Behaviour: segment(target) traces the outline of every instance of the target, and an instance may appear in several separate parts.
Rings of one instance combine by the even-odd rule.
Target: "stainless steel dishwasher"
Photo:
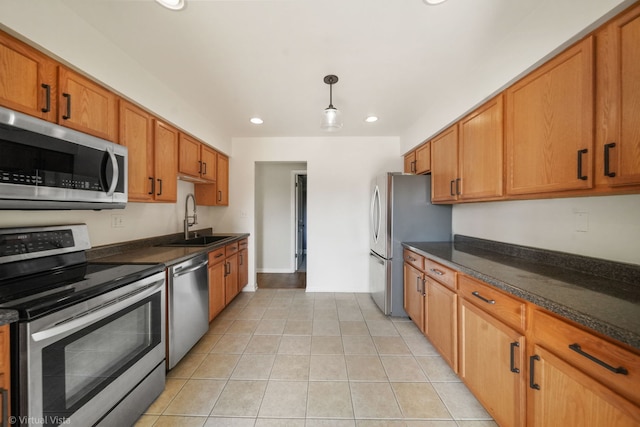
[[[207,331],[209,326],[208,319],[209,296],[208,291],[208,272],[207,267],[208,259],[206,254],[202,254],[168,268],[168,344],[167,365],[168,369],[172,369],[198,341]]]

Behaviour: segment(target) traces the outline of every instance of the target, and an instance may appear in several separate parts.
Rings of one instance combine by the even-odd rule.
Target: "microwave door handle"
[[[107,153],[111,160],[113,177],[106,195],[110,198],[114,194],[116,187],[118,183],[119,169],[116,156],[115,155],[113,147],[107,147]]]

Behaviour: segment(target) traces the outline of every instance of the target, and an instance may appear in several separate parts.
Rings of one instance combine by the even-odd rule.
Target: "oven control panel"
[[[41,231],[27,232],[8,234],[0,234],[0,257],[4,257],[28,253],[34,253],[66,248],[74,247],[74,239],[73,232],[69,229],[65,230]]]

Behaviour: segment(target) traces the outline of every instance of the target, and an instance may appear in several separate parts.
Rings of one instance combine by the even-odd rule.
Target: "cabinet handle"
[[[587,353],[582,350],[580,345],[576,343],[569,345],[569,348],[574,351],[592,361],[612,372],[617,374],[628,375],[628,370],[622,366],[614,367],[599,359]]]
[[[198,161],[199,169],[198,173],[201,174],[202,174],[202,161]]]
[[[437,269],[431,268],[430,271],[437,275],[441,276],[445,275],[445,273]]]
[[[411,262],[415,262],[417,260],[412,257],[407,255],[406,259]]]
[[[9,426],[9,416],[8,411],[9,413],[8,404],[8,396],[9,390],[2,388],[1,390],[0,388],[0,392],[2,395],[2,427]]]
[[[520,370],[514,366],[515,364],[515,359],[514,352],[515,348],[520,346],[519,342],[515,341],[517,342],[512,342],[510,345],[510,371],[514,373],[520,373]]]
[[[451,196],[455,196],[453,188],[455,181],[456,180],[451,180],[450,183],[450,194]]]
[[[420,293],[420,283],[421,279],[418,275],[416,278],[416,292],[419,293]]]
[[[218,192],[218,201],[221,202],[222,200],[222,192],[220,189]]]
[[[231,263],[227,262],[225,264],[225,277],[229,275],[230,273],[230,264]]]
[[[148,192],[149,195],[153,195],[155,191],[155,185],[154,178],[152,177],[147,178],[150,180],[151,184],[151,188],[150,192]]]
[[[66,98],[66,115],[64,115],[61,117],[65,120],[67,120],[71,118],[71,94],[65,93],[63,93],[62,96]]]
[[[45,89],[45,107],[41,109],[41,112],[45,113],[50,112],[51,102],[51,89],[50,85],[46,84],[42,83],[44,84],[41,84],[41,87]]]
[[[461,179],[459,178],[458,178],[454,181],[456,181],[456,195],[460,195],[461,194],[460,189],[460,183]]]
[[[416,165],[416,161],[412,161],[411,163],[411,167],[410,168],[412,173],[416,173],[417,170]]]
[[[583,175],[582,174],[582,155],[588,153],[588,149],[582,149],[577,151],[577,178],[580,180],[587,180],[589,176]]]
[[[492,299],[490,300],[480,295],[479,292],[475,291],[471,293],[473,294],[472,295],[476,297],[489,304],[495,304],[496,301]]]
[[[202,174],[205,175],[207,174],[207,163],[205,162],[201,163],[203,164],[203,170]]]
[[[215,259],[216,257],[216,259],[221,257],[224,256],[224,253],[220,253],[214,256]],[[225,268],[226,270],[226,265]]]
[[[159,186],[159,192],[157,194],[158,196],[162,195],[162,179],[157,179]]]
[[[610,171],[610,149],[615,147],[617,143],[613,142],[604,145],[604,175],[608,177],[615,177],[616,173]]]
[[[530,357],[530,367],[529,371],[530,379],[529,384],[530,388],[537,390],[540,390],[540,385],[536,384],[535,382],[534,375],[535,361],[540,359],[539,355],[534,355]]]
[[[241,254],[243,253],[239,254],[239,265],[243,265],[244,264],[243,259],[243,254]]]

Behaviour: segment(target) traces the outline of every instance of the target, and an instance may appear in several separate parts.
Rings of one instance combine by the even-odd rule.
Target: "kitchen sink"
[[[161,245],[162,246],[176,246],[180,247],[191,246],[200,246],[204,247],[223,240],[231,238],[232,236],[216,235],[218,236],[201,236],[189,239],[185,239],[174,242]]]

